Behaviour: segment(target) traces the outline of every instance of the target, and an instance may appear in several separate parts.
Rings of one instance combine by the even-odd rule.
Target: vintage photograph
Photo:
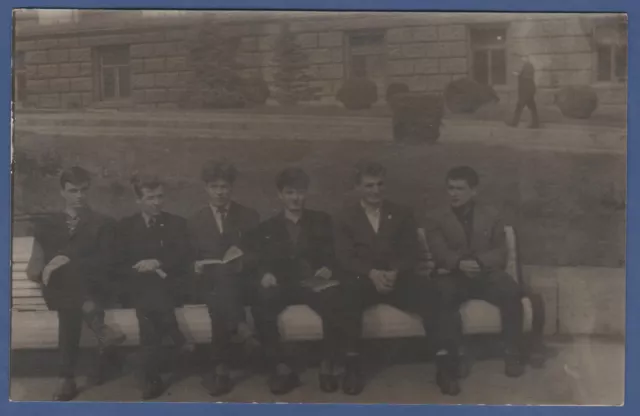
[[[13,76],[13,155],[10,400],[51,401],[591,405],[624,404],[627,87],[627,17],[623,14],[561,13],[306,12],[182,10],[14,9]]]

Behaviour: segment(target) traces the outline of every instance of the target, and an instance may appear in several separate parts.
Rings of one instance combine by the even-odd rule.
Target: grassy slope
[[[274,174],[286,164],[297,164],[307,169],[313,178],[309,205],[332,212],[339,208],[350,195],[352,167],[359,158],[374,158],[385,163],[389,170],[388,197],[413,206],[419,214],[444,202],[443,175],[450,166],[469,163],[481,173],[483,199],[503,208],[512,222],[519,226],[525,263],[560,265],[621,266],[624,258],[624,199],[625,161],[623,157],[610,155],[588,155],[522,150],[476,144],[441,144],[433,146],[401,146],[391,143],[261,141],[251,142],[213,141],[200,139],[176,140],[73,138],[56,140],[55,144],[45,137],[20,133],[16,138],[16,185],[14,193],[15,214],[53,210],[59,205],[56,176],[46,173],[76,163],[91,169],[96,175],[93,197],[95,206],[117,217],[134,209],[127,178],[133,169],[156,170],[165,177],[169,185],[167,209],[187,216],[206,201],[198,178],[200,166],[207,159],[225,156],[235,161],[242,173],[236,188],[237,199],[258,209],[264,217],[273,213],[278,207],[273,184]]]

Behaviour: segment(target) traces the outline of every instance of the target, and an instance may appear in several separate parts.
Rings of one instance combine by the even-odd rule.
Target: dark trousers
[[[171,337],[174,343],[179,346],[185,343],[185,339],[179,328],[173,307],[168,309],[148,310],[136,310],[136,314],[139,326],[140,344],[140,366],[145,378],[151,378],[158,377],[160,373],[160,366],[162,358],[162,345],[164,337]]]
[[[318,292],[295,284],[288,284],[265,288],[257,289],[256,298],[252,310],[259,338],[263,344],[268,359],[271,366],[283,363],[291,365],[290,359],[283,351],[278,326],[278,317],[289,305],[302,304],[307,305],[321,317],[323,328],[323,354],[325,359],[333,360],[337,359],[341,349],[341,341],[345,340],[354,325],[347,322],[347,308],[349,308],[347,294],[340,286],[331,287]]]
[[[534,95],[519,96],[516,106],[512,122],[514,126],[519,123],[522,112],[525,107],[528,107],[531,113],[532,118],[531,125],[534,126],[539,126],[539,120],[537,108]]]
[[[59,377],[68,378],[74,377],[76,364],[79,353],[79,346],[82,330],[83,321],[89,327],[96,337],[100,349],[103,347],[105,327],[104,321],[105,317],[103,305],[98,300],[89,300],[85,302],[83,307],[79,308],[60,309],[57,311],[59,324],[58,339],[60,354],[60,358]]]
[[[347,284],[351,307],[347,321],[352,327],[347,336],[347,348],[350,353],[357,353],[360,348],[359,342],[361,337],[363,320],[363,312],[370,307],[379,304],[387,304],[407,312],[419,315],[428,334],[432,326],[433,312],[431,306],[433,302],[432,298],[434,294],[430,287],[430,280],[411,275],[399,277],[393,290],[387,293],[379,293],[371,280],[367,277],[361,277],[351,281]]]
[[[523,328],[523,307],[521,301],[523,295],[520,285],[507,273],[498,271],[470,278],[459,272],[434,277],[431,281],[432,288],[437,295],[432,306],[432,329],[437,337],[440,348],[457,351],[461,345],[462,331],[462,324],[459,310],[461,305],[468,300],[477,299],[486,301],[498,307],[500,312],[506,347],[508,351],[519,351]]]
[[[232,337],[237,331],[239,324],[246,321],[244,283],[241,275],[216,266],[215,268],[209,268],[206,272],[206,278],[209,279],[208,284],[202,295],[203,300],[207,307],[211,325],[211,360],[214,366],[221,364],[228,364],[231,357]]]
[[[77,360],[79,353],[79,346],[82,328],[83,318],[83,312],[81,308],[76,308],[72,309],[61,309],[57,311],[59,324],[58,338],[60,355],[59,377],[66,378],[73,378],[75,374],[75,369]]]

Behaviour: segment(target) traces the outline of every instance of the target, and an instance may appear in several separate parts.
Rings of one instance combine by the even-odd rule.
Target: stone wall
[[[74,108],[92,106],[118,106],[144,108],[177,107],[185,96],[187,83],[192,76],[188,59],[189,34],[196,25],[174,22],[172,26],[132,25],[100,31],[89,29],[30,33],[26,30],[18,31],[16,50],[25,53],[27,80],[27,106],[43,108]],[[310,65],[311,85],[320,89],[320,104],[335,104],[335,95],[345,79],[349,50],[346,39],[349,31],[357,29],[379,29],[385,32],[386,83],[405,82],[413,91],[442,91],[449,81],[468,75],[471,71],[468,33],[469,23],[463,21],[442,19],[420,24],[420,20],[378,19],[372,17],[303,22],[292,21],[290,27],[300,48],[307,54]],[[577,16],[550,17],[545,20],[513,20],[507,25],[508,85],[496,87],[498,94],[509,103],[516,100],[516,77],[511,74],[520,67],[513,53],[527,53],[536,67],[539,105],[552,105],[554,92],[561,86],[571,84],[593,84],[595,60],[589,30]],[[282,25],[280,21],[266,20],[260,23],[225,23],[227,34],[241,38],[238,60],[243,76],[263,76],[268,83],[272,83],[275,71],[274,52]],[[131,98],[116,102],[100,102],[94,48],[105,45],[130,45]],[[626,84],[595,84],[602,104],[624,104],[626,100]]]
[[[387,54],[389,61],[388,70],[390,82],[399,82],[407,84],[412,91],[442,91],[447,84],[453,79],[465,76],[469,72],[467,54],[467,31],[464,25],[455,24],[450,25],[419,27],[410,27],[389,29],[387,33]]]

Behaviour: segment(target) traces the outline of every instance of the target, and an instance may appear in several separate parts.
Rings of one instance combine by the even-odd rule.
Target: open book
[[[232,246],[227,250],[222,259],[210,259],[200,260],[198,263],[202,265],[226,264],[241,257],[243,254],[242,250],[235,246]]]
[[[315,292],[319,292],[328,288],[339,285],[341,283],[336,280],[330,280],[322,278],[323,277],[314,276],[301,281],[301,286],[309,288]]]

